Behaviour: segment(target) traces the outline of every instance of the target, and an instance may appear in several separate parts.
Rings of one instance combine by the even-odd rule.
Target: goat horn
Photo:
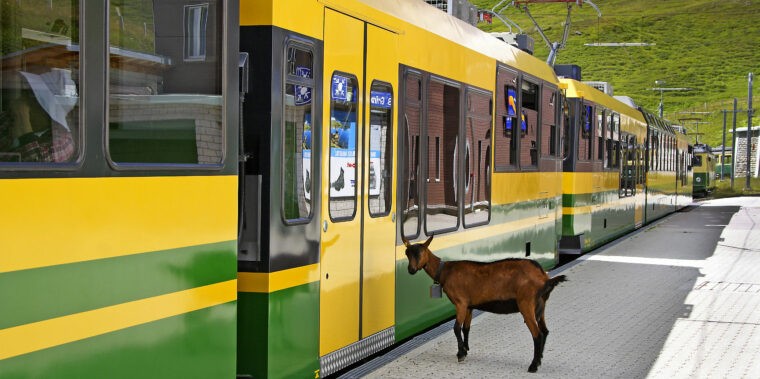
[[[431,235],[426,241],[424,244],[424,245],[426,248],[429,247],[429,246],[433,239],[434,235]]]
[[[402,235],[401,237],[402,241],[406,247],[409,247],[410,246],[410,242],[405,238],[406,237]]]

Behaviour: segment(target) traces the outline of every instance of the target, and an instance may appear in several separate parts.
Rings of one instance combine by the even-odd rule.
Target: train
[[[620,236],[688,205],[692,202],[691,162],[694,152],[684,130],[657,116],[638,105],[629,97],[612,95],[597,87],[571,78],[562,78],[566,88],[565,157],[563,164],[563,218],[560,251],[567,254],[580,254],[591,250]]]
[[[716,177],[716,170],[718,159],[709,145],[703,144],[694,144],[693,177],[693,191],[695,197],[703,197],[708,195],[714,191],[717,186]]]
[[[432,250],[445,260],[491,261],[509,257],[533,259],[547,270],[558,265],[560,252],[579,254],[691,203],[691,145],[671,124],[644,110],[573,79],[561,79],[548,64],[418,0],[190,1],[133,1],[91,2],[26,0],[2,2],[2,87],[0,103],[0,301],[0,378],[173,377],[216,378],[326,377],[453,316],[449,301],[429,296],[430,279],[408,275],[402,237],[414,242],[436,234]]]
[[[733,175],[733,149],[730,147],[720,147],[714,148],[712,150],[716,160],[715,173],[716,179],[723,180],[728,178],[729,180]]]

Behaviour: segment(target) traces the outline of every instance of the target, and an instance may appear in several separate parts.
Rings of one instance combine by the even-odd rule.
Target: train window
[[[615,129],[616,127],[613,114],[612,112],[606,112],[605,126],[605,140],[606,160],[604,166],[605,168],[610,169],[614,167],[614,162],[613,149],[614,145],[613,142],[616,131]]]
[[[605,151],[605,137],[606,129],[607,125],[605,124],[606,116],[606,112],[603,110],[597,112],[597,159],[602,161],[605,168],[607,167],[607,162],[604,157]]]
[[[224,154],[222,55],[223,38],[222,3],[210,3],[200,8],[190,7],[183,13],[183,5],[175,2],[131,2],[127,12],[122,2],[109,2],[110,60],[108,91],[108,114],[107,147],[110,159],[120,167],[119,163],[138,164],[177,164],[220,165]],[[191,26],[176,21],[176,14],[184,14],[193,22]]]
[[[401,175],[399,182],[403,194],[399,201],[403,235],[409,239],[419,236],[420,221],[419,182],[418,178],[420,174],[419,139],[421,129],[422,107],[421,97],[422,89],[422,77],[417,73],[406,71],[403,83],[403,132],[400,141],[400,149],[406,153],[398,154],[404,161],[400,163],[399,175]]]
[[[79,17],[80,1],[73,1],[44,3],[25,1],[3,1],[0,7],[2,18],[2,61],[0,65],[2,80],[0,90],[0,167],[21,165],[28,167],[41,163],[63,163],[76,161],[81,149],[79,105],[80,79]]]
[[[497,80],[499,90],[496,92],[496,127],[494,135],[494,167],[495,171],[499,172],[515,170],[517,166],[517,155],[519,139],[514,131],[521,128],[522,118],[518,121],[518,94],[516,85],[517,79],[517,74],[510,71],[499,70]]]
[[[334,73],[331,78],[330,91],[330,134],[329,177],[329,213],[332,220],[351,220],[355,216],[357,190],[356,186],[357,148],[357,108],[358,86],[356,77],[350,74]]]
[[[428,235],[435,232],[450,230],[457,228],[459,223],[457,193],[457,168],[459,159],[465,159],[466,153],[456,148],[459,140],[460,112],[460,88],[453,85],[436,80],[431,80],[427,92],[428,115],[427,120],[427,136],[431,138],[440,138],[442,149],[440,156],[441,176],[441,181],[428,181],[425,187],[426,191],[425,218],[426,231]],[[435,153],[429,150],[426,159],[428,173],[435,167]]]
[[[653,134],[652,138],[651,147],[651,170],[655,171],[659,169],[658,162],[659,164],[659,136],[656,130],[651,133]]]
[[[592,156],[592,134],[594,118],[593,106],[583,104],[581,111],[581,126],[579,129],[579,136],[578,153],[577,155],[579,160],[591,160]]]
[[[393,89],[389,84],[373,81],[370,91],[369,159],[368,178],[369,196],[368,200],[369,212],[371,216],[379,216],[386,215],[390,212],[391,200],[391,175],[393,158],[392,153],[392,140],[393,130],[392,125]]]
[[[488,223],[490,215],[490,173],[491,169],[490,158],[491,128],[491,103],[492,99],[489,93],[468,88],[467,95],[467,113],[465,126],[464,189],[464,226],[469,227]]]
[[[525,169],[535,169],[538,164],[538,142],[537,137],[539,102],[539,86],[523,79],[521,87],[521,114],[522,119],[521,123],[520,144],[520,166]]]
[[[313,140],[319,141],[318,136],[312,128],[314,124],[313,115],[312,92],[315,85],[313,75],[313,53],[305,46],[291,46],[286,47],[285,84],[285,90],[283,102],[282,149],[282,162],[283,174],[281,180],[283,190],[282,213],[284,220],[290,224],[307,222],[312,214],[312,189],[316,187],[314,181],[314,167],[320,162],[312,159]]]
[[[569,157],[572,143],[572,137],[570,132],[571,128],[571,121],[573,118],[573,111],[574,107],[571,107],[570,101],[566,98],[564,98],[562,109],[563,124],[562,129],[562,156],[563,160]]]
[[[541,143],[540,152],[542,156],[556,156],[557,130],[555,117],[557,117],[556,108],[558,94],[556,89],[546,86],[543,90],[542,98],[543,98],[540,121],[541,119],[541,128],[540,137]]]

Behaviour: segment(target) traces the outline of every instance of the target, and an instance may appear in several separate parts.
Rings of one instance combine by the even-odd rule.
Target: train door
[[[322,163],[324,175],[322,187],[327,200],[323,202],[322,241],[320,256],[320,357],[321,375],[329,375],[331,363],[338,359],[356,360],[393,343],[395,246],[392,216],[391,166],[393,133],[391,125],[397,68],[395,53],[395,35],[350,16],[326,8],[324,34],[324,73],[326,94],[323,145],[325,153]],[[351,345],[366,338],[374,338],[356,347]]]

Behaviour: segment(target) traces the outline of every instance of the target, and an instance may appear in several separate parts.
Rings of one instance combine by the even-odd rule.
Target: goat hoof
[[[458,353],[457,356],[458,362],[460,363],[464,361],[467,355],[465,352],[464,354]]]
[[[533,373],[537,372],[537,371],[539,364],[537,363],[532,363],[529,367],[528,372]]]

